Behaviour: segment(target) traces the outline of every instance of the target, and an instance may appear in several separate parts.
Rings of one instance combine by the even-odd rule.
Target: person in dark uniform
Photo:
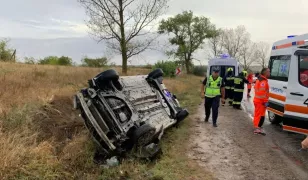
[[[220,71],[219,67],[213,67],[213,70],[212,75],[207,78],[205,78],[202,84],[201,89],[201,97],[205,99],[204,103],[205,109],[205,113],[206,117],[205,118],[205,122],[208,122],[211,112],[211,108],[212,110],[212,118],[213,126],[217,128],[218,108],[219,110],[220,98],[222,103],[225,103],[225,84],[222,77],[219,76],[219,71]]]
[[[242,71],[239,75],[234,78],[234,85],[233,102],[233,108],[240,109],[241,109],[241,102],[243,97],[244,89],[245,86],[244,85],[245,83],[249,84],[249,82],[244,76],[243,72]]]
[[[224,78],[225,86],[225,98],[226,98],[225,100],[229,99],[230,100],[228,102],[231,107],[233,104],[233,98],[234,82],[234,77],[233,70],[232,68],[228,68],[227,70],[227,74]]]

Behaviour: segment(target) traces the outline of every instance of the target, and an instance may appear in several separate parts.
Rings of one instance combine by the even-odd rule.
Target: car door
[[[308,51],[299,50],[301,51],[296,51],[295,55],[292,58],[290,81],[287,92],[287,95],[285,107],[285,116],[284,114],[285,119],[283,123],[284,124],[283,128],[286,130],[306,134],[308,134]]]
[[[271,56],[269,64],[269,66],[271,73],[271,74],[269,79],[270,91],[269,97],[270,95],[268,110],[280,116],[284,116],[284,112],[286,97],[289,79],[289,74],[291,59],[291,55],[278,55],[276,56]]]

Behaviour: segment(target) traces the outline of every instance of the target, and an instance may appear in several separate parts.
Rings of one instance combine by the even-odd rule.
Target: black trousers
[[[212,114],[213,112],[212,116],[213,124],[216,124],[217,122],[218,115],[218,111],[220,103],[220,96],[217,96],[213,98],[205,97],[205,105],[204,103],[205,109],[205,114],[207,119],[208,119],[211,113],[211,108],[212,110]]]
[[[241,102],[243,98],[243,92],[238,92],[234,91],[233,96],[234,94],[233,103],[233,107],[239,109],[240,109],[241,105]]]
[[[225,98],[226,100],[229,99],[229,104],[232,105],[233,99],[233,89],[226,89],[225,92]]]

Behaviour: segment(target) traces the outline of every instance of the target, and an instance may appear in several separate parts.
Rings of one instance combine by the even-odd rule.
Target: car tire
[[[274,114],[273,112],[268,111],[268,116],[269,120],[271,123],[272,124],[280,124],[283,120],[283,118]]]
[[[94,79],[97,79],[95,80],[99,82],[114,81],[119,79],[119,75],[118,72],[112,69],[108,69],[110,70],[107,70],[97,75]]]
[[[156,129],[153,127],[147,124],[145,124],[136,129],[133,135],[133,140],[134,144],[138,147],[147,145],[147,144],[151,143],[152,140],[155,135]]]
[[[117,90],[121,91],[123,88],[120,82],[119,81],[119,76],[118,72],[112,69],[108,70],[107,70],[99,74],[94,78],[97,83],[99,84],[99,88],[103,88],[104,87],[108,84],[110,84],[106,82],[112,82],[114,86]]]
[[[189,112],[185,109],[183,109],[179,111],[176,115],[176,119],[178,123],[184,120],[189,114]]]
[[[159,78],[160,77],[164,75],[163,70],[159,68],[154,70],[148,74],[148,78],[153,79]]]

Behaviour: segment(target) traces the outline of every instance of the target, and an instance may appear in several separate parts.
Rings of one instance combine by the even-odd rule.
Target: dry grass
[[[77,113],[72,110],[71,98],[74,93],[81,88],[87,86],[87,80],[96,75],[103,70],[98,68],[66,67],[0,63],[0,109],[1,113],[0,130],[0,179],[116,179],[123,177],[134,179],[206,179],[211,176],[205,176],[198,166],[185,155],[187,148],[182,144],[188,141],[190,130],[190,123],[188,118],[178,129],[171,129],[163,139],[163,146],[164,156],[154,164],[143,163],[133,160],[125,160],[119,167],[108,169],[93,164],[92,159],[94,148],[93,142],[89,140],[89,135]],[[200,102],[198,89],[200,79],[193,76],[184,76],[174,79],[166,79],[164,84],[173,92],[177,94],[182,105],[188,107],[191,113]],[[135,68],[129,70],[129,75],[140,74],[147,74],[149,70]]]

